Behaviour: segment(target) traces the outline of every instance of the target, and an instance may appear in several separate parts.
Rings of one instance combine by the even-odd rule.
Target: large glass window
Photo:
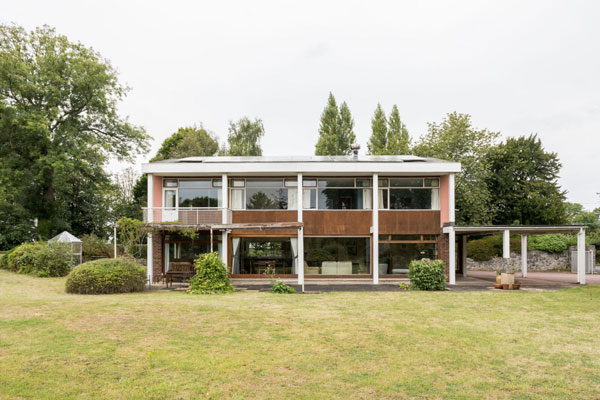
[[[164,249],[165,255],[165,272],[169,270],[172,263],[186,263],[191,265],[199,255],[210,252],[210,234],[200,234],[193,238],[176,234],[169,234],[165,236],[165,245]],[[221,253],[221,234],[213,234],[213,250]]]
[[[379,274],[383,275],[388,274],[408,274],[409,265],[411,261],[427,258],[432,259],[437,259],[437,235],[379,235]]]
[[[203,179],[164,179],[163,186],[174,189],[165,190],[165,207],[175,208],[177,199],[177,206],[183,208],[214,208],[221,207],[221,190],[217,187],[220,181],[216,179],[205,178]]]
[[[263,275],[272,271],[276,274],[295,274],[295,262],[297,258],[297,238],[260,237],[238,238],[232,238],[233,262],[233,274],[256,274]]]
[[[370,238],[366,237],[305,237],[304,246],[305,254],[304,273],[307,275],[349,275],[370,274]]]
[[[320,178],[318,181],[318,190],[315,194],[318,198],[318,209],[371,209],[372,197],[371,180],[366,178],[365,179],[345,178]]]
[[[296,181],[292,180],[261,178],[250,178],[246,179],[233,179],[229,182],[233,188],[230,190],[231,198],[231,207],[234,209],[247,209],[251,210],[270,209],[295,209],[297,206],[297,188],[295,187]]]
[[[440,199],[439,188],[439,178],[414,178],[385,178],[380,180],[379,199],[379,209],[400,209],[439,210]]]

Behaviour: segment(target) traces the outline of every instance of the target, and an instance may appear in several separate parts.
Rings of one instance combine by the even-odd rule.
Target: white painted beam
[[[372,177],[373,181],[372,188],[373,193],[372,194],[372,262],[371,264],[373,280],[373,284],[379,284],[379,244],[378,221],[379,211],[378,206],[379,202],[378,197],[378,174],[374,173]]]
[[[153,186],[154,180],[152,174],[147,174],[147,209],[148,217],[147,221],[151,223],[154,221],[153,197],[154,193]],[[152,233],[148,233],[147,238],[147,275],[151,284],[153,280],[153,238]]]
[[[577,235],[577,278],[578,276],[577,282],[581,284],[586,284],[585,257],[585,231],[582,227]]]
[[[528,264],[527,255],[527,235],[521,235],[521,265],[522,277],[526,278],[528,273],[527,266],[528,268],[527,262]]]
[[[449,235],[449,285],[456,285],[456,256],[455,252],[456,248],[456,239],[455,234],[454,227],[450,227],[448,235]]]
[[[232,221],[228,221],[228,214],[229,216],[228,209],[228,193],[229,195],[228,186],[228,175],[226,174],[222,174],[222,184],[221,182],[222,189],[221,187],[222,195],[221,193],[222,203],[221,205],[222,209],[222,222],[223,224],[227,224],[231,222]]]
[[[455,222],[455,175],[453,174],[449,174],[449,183],[448,198],[449,218],[449,222]]]
[[[304,285],[304,233],[303,227],[298,228],[298,240],[297,249],[298,253],[297,258],[297,265],[298,285]],[[297,178],[297,214],[298,222],[303,222],[303,177],[302,173],[298,173]]]
[[[507,229],[503,231],[503,258],[507,259],[510,258],[510,231]]]

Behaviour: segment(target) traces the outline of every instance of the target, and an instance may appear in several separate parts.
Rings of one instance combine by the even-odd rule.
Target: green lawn
[[[275,295],[268,293],[241,293],[219,296],[194,296],[179,292],[158,292],[122,295],[85,296],[64,294],[64,279],[34,278],[0,271],[0,398],[412,398],[597,398],[600,392],[600,286],[549,292],[454,292],[332,293],[316,295]]]

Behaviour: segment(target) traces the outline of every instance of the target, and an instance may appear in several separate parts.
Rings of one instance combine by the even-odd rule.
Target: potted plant
[[[501,270],[496,270],[496,284],[501,284]]]

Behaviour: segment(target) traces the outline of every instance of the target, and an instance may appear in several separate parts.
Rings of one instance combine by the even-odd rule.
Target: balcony
[[[227,223],[232,223],[231,210],[226,208],[207,208],[185,207],[169,208],[171,207],[151,207],[149,208],[143,208],[143,219],[144,223],[179,223],[185,225],[209,225]],[[223,213],[225,209],[226,219],[227,220],[223,221]]]

